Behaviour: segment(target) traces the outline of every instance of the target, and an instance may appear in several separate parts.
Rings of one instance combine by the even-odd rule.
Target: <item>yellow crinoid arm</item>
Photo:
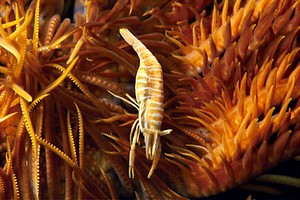
[[[35,56],[38,52],[39,36],[39,24],[40,26],[39,22],[40,6],[40,0],[38,0],[36,1],[35,12],[34,22],[33,39],[33,53]]]
[[[69,75],[71,71],[75,66],[78,60],[78,57],[76,57],[70,64],[57,79],[50,84],[43,90],[41,92],[39,95],[40,96],[44,94],[48,93],[54,89],[65,80],[65,78]],[[52,64],[50,63],[51,64],[47,64],[44,66],[49,66],[53,67],[62,68],[60,65],[56,64]]]
[[[31,102],[32,100],[32,96],[26,91],[21,87],[18,85],[14,83],[11,84],[11,89],[13,89],[15,93],[16,93],[26,100],[27,102]]]
[[[4,38],[0,37],[0,46],[2,47],[12,54],[17,60],[18,63],[20,60],[20,55],[17,49],[7,41]]]

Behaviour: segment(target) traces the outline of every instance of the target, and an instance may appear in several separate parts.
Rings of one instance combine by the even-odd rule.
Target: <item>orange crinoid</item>
[[[300,47],[299,42],[300,2],[296,0],[227,0],[219,1],[165,0],[159,1],[143,0],[79,0],[75,2],[58,0],[46,1],[9,0],[0,2],[0,172],[0,199],[109,199],[126,198],[149,199],[179,199],[207,197],[238,187],[258,177],[254,182],[244,185],[247,190],[235,189],[229,197],[224,192],[219,198],[234,198],[237,192],[244,191],[243,199],[252,194],[255,199],[258,189],[263,194],[268,193],[272,198],[293,197],[300,187],[299,172],[300,137]],[[140,63],[138,55],[122,38],[118,31],[123,28],[130,30],[158,61],[162,68],[163,96],[164,106],[160,113],[161,130],[173,129],[170,133],[163,136],[152,154],[158,155],[155,165],[151,170],[152,160],[146,158],[144,136],[138,133],[132,141],[132,129],[143,110],[136,111],[129,103],[135,96],[135,79]],[[288,159],[295,165],[294,174],[276,170],[269,174],[264,174]],[[134,167],[134,178],[129,177],[129,158],[133,141],[135,158]],[[153,88],[146,88],[158,84],[146,74],[142,81],[152,81],[143,89],[155,92]],[[285,188],[277,187],[278,181]],[[142,105],[145,110],[150,105]]]

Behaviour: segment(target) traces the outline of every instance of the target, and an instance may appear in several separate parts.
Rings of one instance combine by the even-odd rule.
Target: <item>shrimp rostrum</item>
[[[161,150],[160,136],[168,134],[172,131],[171,129],[161,130],[161,127],[164,114],[164,103],[163,105],[164,98],[162,70],[161,66],[154,55],[146,48],[144,44],[140,41],[126,28],[120,28],[120,34],[124,39],[135,51],[137,53],[140,60],[140,65],[136,75],[135,90],[136,100],[128,95],[127,96],[130,100],[128,100],[113,94],[114,95],[132,105],[138,110],[138,119],[133,124],[131,129],[130,138],[131,143],[129,157],[129,177],[134,178],[134,170],[135,150],[139,137],[140,131],[144,137],[146,158],[152,161],[152,165],[147,177],[150,178],[159,161]]]

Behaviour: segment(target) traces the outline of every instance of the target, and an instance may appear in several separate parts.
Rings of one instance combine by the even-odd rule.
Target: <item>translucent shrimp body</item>
[[[136,101],[131,98],[131,99],[138,108],[139,114],[138,112],[139,117],[132,127],[131,134],[134,132],[131,142],[131,147],[129,161],[129,176],[134,177],[134,169],[135,147],[138,140],[139,131],[141,131],[144,137],[146,149],[146,158],[152,160],[153,160],[151,168],[147,178],[150,178],[159,160],[161,150],[160,137],[171,132],[169,129],[161,131],[161,126],[163,118],[164,112],[163,104],[164,98],[163,83],[162,70],[161,66],[154,55],[126,28],[120,29],[120,33],[126,42],[131,45],[138,55],[140,61],[140,65],[136,75],[135,91],[136,97]]]

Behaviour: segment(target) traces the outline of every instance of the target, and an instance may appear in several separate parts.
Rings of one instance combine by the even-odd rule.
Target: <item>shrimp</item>
[[[161,150],[160,136],[168,134],[172,131],[171,129],[161,130],[161,128],[164,112],[164,107],[163,103],[164,99],[163,83],[162,70],[161,66],[154,55],[146,48],[144,44],[140,41],[126,28],[121,28],[119,31],[121,35],[128,44],[131,45],[137,54],[140,60],[140,65],[136,75],[135,90],[136,100],[128,95],[126,95],[130,100],[131,102],[121,97],[118,97],[134,106],[138,111],[138,119],[133,123],[130,134],[130,141],[129,166],[129,177],[134,178],[134,164],[136,143],[138,143],[140,131],[144,137],[146,158],[152,161],[152,165],[147,177],[150,178],[156,167],[160,158]]]

